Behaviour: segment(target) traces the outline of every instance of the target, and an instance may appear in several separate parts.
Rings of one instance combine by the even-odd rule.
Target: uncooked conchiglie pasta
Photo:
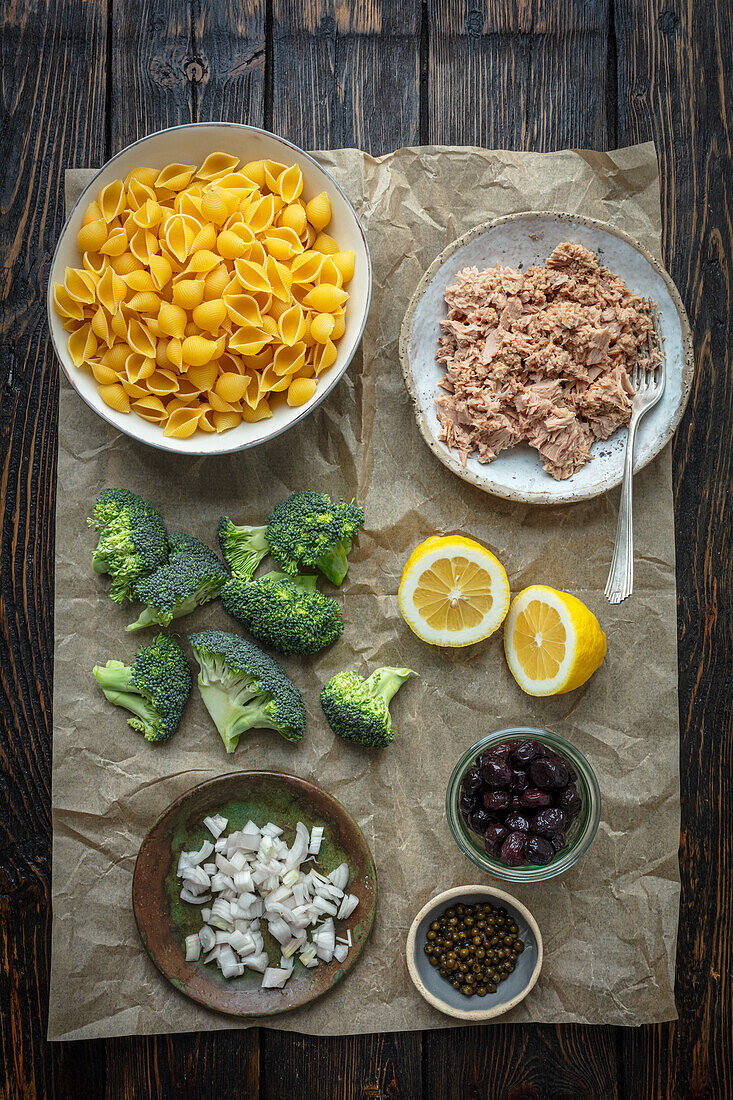
[[[183,361],[192,366],[200,366],[209,362],[214,356],[217,346],[216,341],[208,339],[202,336],[194,335],[185,338],[182,345],[182,351]]]
[[[128,395],[119,383],[107,385],[99,385],[99,393],[104,403],[117,412],[126,413],[130,413],[130,403]]]
[[[310,330],[314,340],[318,343],[325,344],[333,332],[335,325],[335,320],[333,315],[328,313],[315,314],[311,322]]]
[[[209,361],[203,364],[192,365],[187,372],[186,377],[199,391],[210,390],[214,384],[218,374],[218,369],[217,364]]]
[[[319,231],[324,229],[330,222],[331,218],[331,209],[329,200],[325,190],[311,200],[306,205],[306,213],[308,220],[315,229]]]
[[[96,382],[100,385],[114,385],[118,380],[118,376],[116,371],[100,362],[96,362],[91,365],[91,370]]]
[[[303,301],[306,306],[318,312],[334,312],[348,300],[348,293],[335,285],[325,283],[316,286],[305,295]]]
[[[248,389],[250,382],[249,377],[240,374],[226,373],[220,376],[217,380],[214,387],[216,394],[228,403],[232,403],[240,401],[245,395]]]
[[[192,316],[193,321],[201,329],[211,333],[217,333],[227,315],[227,305],[222,299],[213,299],[203,302],[193,309]]]
[[[312,378],[296,378],[291,382],[287,392],[287,403],[291,406],[296,407],[304,404],[312,398],[316,390],[317,386],[316,380]]]
[[[191,310],[202,303],[204,292],[204,284],[202,280],[191,278],[189,279],[183,279],[174,285],[172,297],[173,303],[187,310]]]
[[[199,409],[192,406],[179,408],[173,411],[169,417],[164,429],[164,435],[176,438],[188,438],[193,435],[198,427],[199,415]]]

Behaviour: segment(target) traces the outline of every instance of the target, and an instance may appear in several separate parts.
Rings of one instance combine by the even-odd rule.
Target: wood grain
[[[103,158],[106,58],[106,4],[48,0],[32,4],[15,3],[4,10],[0,38],[3,90],[3,155],[0,165],[2,284],[0,295],[0,449],[2,501],[0,520],[0,1009],[0,1097],[49,1096],[64,1077],[63,1056],[46,1045],[50,915],[50,788],[53,628],[53,573],[58,390],[58,372],[48,337],[45,316],[45,286],[50,260],[63,220],[63,166],[82,157]],[[69,1075],[77,1074],[92,1061],[89,1044],[77,1044],[68,1054]],[[89,1081],[102,1083],[98,1062],[89,1071]],[[94,67],[86,63],[90,50],[99,59]]]
[[[619,142],[629,143],[654,137],[660,161],[665,259],[685,302],[695,334],[696,376],[690,403],[673,445],[676,515],[682,801],[681,871],[683,884],[677,959],[678,1023],[630,1032],[624,1043],[626,1085],[645,1096],[723,1097],[733,1091],[733,970],[731,953],[733,849],[732,826],[733,711],[731,689],[733,566],[729,502],[733,471],[730,429],[733,411],[733,163],[731,159],[733,14],[726,1],[706,5],[704,14],[681,2],[617,0],[616,15],[618,52]]]

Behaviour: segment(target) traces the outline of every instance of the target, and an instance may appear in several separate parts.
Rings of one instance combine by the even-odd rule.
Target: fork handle
[[[632,414],[628,434],[625,455],[623,479],[619,510],[614,552],[605,593],[611,603],[619,603],[632,594],[634,577],[633,514],[633,459],[636,433],[639,417]]]

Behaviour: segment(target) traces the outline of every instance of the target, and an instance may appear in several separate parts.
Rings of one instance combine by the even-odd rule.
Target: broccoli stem
[[[102,688],[121,691],[129,688],[132,671],[131,667],[125,665],[119,661],[109,661],[106,666],[94,666],[93,674]]]
[[[304,592],[309,592],[316,591],[317,579],[316,574],[300,574],[292,575],[278,571],[274,571],[261,576],[258,580],[288,581],[300,590]]]
[[[365,683],[373,696],[382,696],[387,706],[406,680],[415,674],[411,669],[402,668],[383,667],[376,670],[366,679]]]
[[[257,567],[269,549],[266,539],[267,526],[258,527],[233,525],[226,540],[226,556],[233,574],[247,580],[251,579]]]
[[[139,617],[135,622],[128,625],[125,628],[127,632],[143,629],[150,626],[156,625],[160,625],[158,615],[159,613],[157,609],[151,606],[146,606],[141,613]]]
[[[340,586],[347,574],[348,568],[347,556],[351,549],[351,541],[336,544],[333,548],[319,557],[316,561],[317,568],[335,585]]]
[[[132,673],[132,669],[121,662],[111,661],[105,666],[95,666],[93,670],[94,675],[100,685],[107,700],[117,706],[124,708],[141,719],[145,726],[144,733],[152,732],[152,725],[158,717],[157,713],[146,698],[133,687],[129,683]]]

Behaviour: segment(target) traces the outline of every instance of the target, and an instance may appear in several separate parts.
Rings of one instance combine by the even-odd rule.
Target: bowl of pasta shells
[[[255,446],[287,430],[318,405],[343,375],[357,348],[365,326],[371,294],[371,264],[364,231],[348,198],[314,158],[282,138],[252,126],[221,123],[184,125],[149,135],[117,154],[96,174],[71,211],[54,254],[48,290],[48,313],[53,345],[66,376],[83,400],[111,425],[139,441],[169,451],[199,455],[230,452]]]

